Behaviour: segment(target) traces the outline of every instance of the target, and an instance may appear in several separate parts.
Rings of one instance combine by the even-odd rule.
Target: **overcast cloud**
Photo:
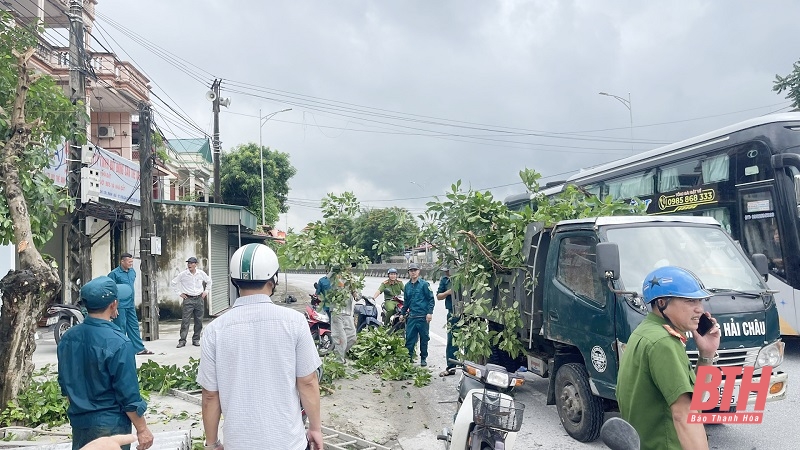
[[[268,121],[263,128],[263,145],[288,153],[298,174],[291,180],[289,226],[296,229],[320,217],[318,202],[327,192],[353,191],[366,207],[402,206],[421,213],[427,196],[441,195],[458,179],[475,188],[491,188],[497,198],[524,191],[517,174],[523,167],[534,168],[550,180],[563,179],[579,169],[631,155],[629,110],[614,98],[598,95],[602,91],[632,99],[634,151],[646,150],[764,114],[785,109],[790,103],[770,90],[775,74],[787,74],[800,55],[800,35],[797,31],[800,1],[700,1],[646,2],[632,1],[324,1],[100,0],[97,6],[99,31],[114,36],[108,43],[121,58],[131,60],[151,78],[154,92],[211,134],[211,103],[203,98],[214,76],[223,78],[223,95],[233,102],[220,117],[223,150],[259,139],[258,115],[292,107]],[[156,120],[169,137],[199,137],[198,131],[168,123],[169,112],[157,102]],[[171,64],[132,40],[118,24],[184,60]]]

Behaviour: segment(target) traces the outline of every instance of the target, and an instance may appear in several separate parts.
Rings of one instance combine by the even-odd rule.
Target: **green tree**
[[[373,262],[380,263],[381,256],[395,254],[414,244],[420,230],[412,214],[407,209],[396,207],[365,210],[354,220],[352,232],[353,236],[353,244],[363,249],[368,258]]]
[[[538,221],[550,226],[561,220],[604,215],[627,215],[644,213],[644,203],[625,200],[600,199],[575,186],[569,186],[559,195],[549,198],[540,193],[538,181],[541,176],[533,170],[526,169],[520,172],[520,177],[531,195],[531,202],[519,211],[510,211],[503,202],[494,199],[491,193],[462,189],[460,180],[454,184],[444,198],[428,203],[428,209],[422,217],[424,224],[422,234],[428,241],[436,246],[443,261],[456,269],[452,275],[454,289],[468,300],[464,306],[464,313],[454,336],[457,345],[469,360],[479,360],[490,355],[492,347],[497,347],[515,357],[523,350],[518,334],[522,321],[516,304],[509,308],[492,306],[490,295],[500,281],[499,275],[526,273],[525,285],[531,289],[535,281],[524,267],[522,251],[527,224]],[[503,325],[502,330],[490,329],[483,317]]]
[[[35,349],[34,335],[37,323],[46,303],[61,285],[54,263],[45,260],[37,249],[52,236],[58,217],[66,211],[69,200],[64,189],[56,188],[43,171],[49,164],[55,148],[77,133],[79,140],[85,140],[85,131],[76,127],[75,120],[85,105],[71,103],[52,77],[36,75],[29,63],[37,42],[36,35],[26,28],[14,26],[14,20],[7,12],[0,12],[0,244],[15,244],[20,268],[9,272],[0,280],[3,302],[0,314],[0,410],[16,396],[30,378],[33,369],[32,356]]]
[[[252,143],[248,143],[236,147],[231,151],[221,155],[220,189],[223,197],[227,203],[247,207],[260,217],[261,209],[261,175],[259,145]],[[289,179],[296,174],[296,170],[290,163],[288,154],[263,147],[264,178],[265,218],[266,225],[272,225],[277,222],[279,214],[289,211],[286,203],[289,190],[288,183]]]
[[[792,101],[792,106],[796,109],[800,108],[800,60],[793,64],[793,70],[789,75],[782,77],[776,74],[776,77],[772,90],[779,94],[785,91],[788,91],[785,98]]]

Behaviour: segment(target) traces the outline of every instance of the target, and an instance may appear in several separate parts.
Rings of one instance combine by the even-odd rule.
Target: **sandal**
[[[439,377],[444,377],[448,376],[455,375],[456,371],[456,369],[454,368],[449,368],[439,373]]]
[[[145,349],[137,353],[136,355],[152,355],[155,353],[151,351],[145,348]]]

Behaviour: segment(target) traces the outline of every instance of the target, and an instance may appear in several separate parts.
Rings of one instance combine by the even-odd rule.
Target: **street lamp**
[[[262,135],[262,130],[267,121],[275,115],[284,112],[290,111],[293,109],[290,108],[273,112],[265,116],[261,117],[261,109],[259,109],[259,120],[260,124],[259,131],[259,150],[260,156],[261,178],[261,223],[263,227],[265,224],[265,201],[264,178]]]
[[[609,96],[614,98],[624,105],[629,110],[630,120],[630,128],[631,148],[634,152],[633,131],[632,104],[630,98],[630,93],[628,93],[628,98],[627,100],[619,96],[611,94],[604,92],[600,92],[599,95]]]
[[[423,186],[420,184],[414,181],[409,181],[410,183],[415,185],[420,188],[420,189],[424,191],[424,186]]]

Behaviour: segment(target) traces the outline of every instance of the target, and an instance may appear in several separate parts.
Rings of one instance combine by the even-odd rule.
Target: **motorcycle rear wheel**
[[[65,332],[72,326],[71,320],[66,318],[62,318],[54,325],[54,338],[57,345],[58,345]]]

